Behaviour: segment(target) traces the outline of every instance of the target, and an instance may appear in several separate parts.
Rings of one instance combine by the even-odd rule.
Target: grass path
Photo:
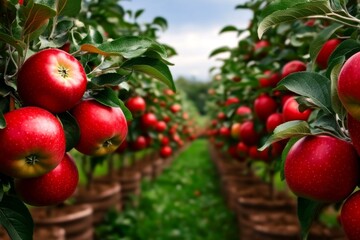
[[[178,157],[170,168],[166,170],[156,181],[143,183],[139,207],[135,208],[129,208],[120,214],[115,213],[109,214],[109,222],[104,224],[101,228],[104,232],[106,228],[116,229],[116,233],[108,234],[107,239],[104,234],[102,239],[160,240],[170,240],[174,239],[189,240],[229,240],[238,239],[235,216],[227,209],[220,193],[218,177],[209,155],[207,141],[202,139],[195,141],[183,152]],[[118,235],[127,236],[122,238]]]

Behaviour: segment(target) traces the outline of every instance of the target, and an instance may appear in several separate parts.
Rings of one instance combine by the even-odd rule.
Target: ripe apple
[[[141,114],[146,111],[146,103],[144,99],[140,96],[136,96],[128,99],[125,105],[130,110],[132,114],[136,115]]]
[[[349,114],[347,114],[347,125],[349,134],[353,145],[360,157],[360,121],[359,121],[354,118]]]
[[[337,39],[331,39],[326,42],[325,43],[320,50],[315,61],[320,68],[323,69],[327,68],[328,62],[330,56],[336,48],[341,42],[341,40]]]
[[[298,196],[321,202],[338,202],[343,200],[351,194],[359,181],[359,163],[358,156],[353,146],[349,143],[334,137],[322,135],[316,136],[308,136],[304,137],[294,144],[287,155],[284,170],[285,178],[290,189]]]
[[[15,179],[15,190],[22,200],[26,203],[33,206],[46,206],[59,204],[63,202],[71,196],[74,192],[78,184],[79,178],[78,170],[76,165],[73,159],[69,154],[65,154],[58,166],[49,172],[41,176],[33,178],[23,179]]]
[[[4,114],[7,125],[5,128],[0,130],[0,166],[0,172],[6,175],[16,178],[29,178],[41,176],[55,168],[61,161],[65,153],[65,148],[66,144],[64,131],[60,122],[55,116],[46,110],[36,107],[24,107]]]
[[[231,132],[231,137],[234,139],[238,140],[240,136],[240,131],[241,123],[236,122],[232,124],[230,132]]]
[[[130,143],[130,146],[132,150],[137,151],[144,149],[147,147],[147,141],[145,137],[143,136],[138,136],[134,141]]]
[[[349,58],[345,63],[341,69],[339,74],[337,87],[338,89],[338,95],[343,105],[349,114],[353,116],[355,119],[360,120],[360,95],[358,90],[360,87],[360,77],[359,73],[360,57],[360,51]]]
[[[79,126],[80,132],[80,138],[75,148],[80,152],[87,155],[100,156],[114,152],[126,138],[128,131],[126,119],[120,107],[111,107],[103,105],[92,99],[88,99],[81,102],[74,107],[71,112],[75,118]]]
[[[273,113],[267,118],[266,123],[266,128],[268,133],[272,133],[276,127],[283,123],[284,123],[284,118],[282,113]]]
[[[164,132],[167,128],[167,123],[166,125],[165,121],[159,121],[156,123],[155,130],[158,132]]]
[[[172,113],[176,113],[180,111],[181,109],[181,105],[176,103],[177,104],[174,104],[170,106],[170,110]]]
[[[170,141],[170,140],[167,136],[163,136],[160,138],[160,142],[162,146],[164,146],[169,145]]]
[[[259,78],[259,86],[262,88],[271,87],[275,87],[277,84],[281,79],[280,75],[277,73],[273,73],[272,71],[268,70],[267,70],[263,72],[264,76],[264,77]]]
[[[170,89],[166,89],[162,92],[166,95],[168,96],[172,96],[176,93],[172,90]]]
[[[232,104],[236,104],[240,102],[240,100],[236,97],[229,97],[225,102],[225,104],[223,105],[228,106]]]
[[[150,128],[154,128],[157,122],[157,118],[155,114],[150,112],[148,113],[144,113],[146,114],[142,115],[141,119],[141,123],[142,127],[146,128],[144,129]]]
[[[359,239],[360,233],[360,225],[358,224],[360,221],[360,191],[357,191],[351,195],[348,199],[346,199],[342,206],[340,216],[341,225],[343,229],[348,240],[355,240]]]
[[[285,64],[282,69],[282,78],[286,77],[287,76],[292,73],[296,72],[305,71],[306,69],[306,64],[303,62],[298,60],[294,60]]]
[[[17,89],[20,97],[25,105],[37,106],[46,109],[51,112],[56,113],[67,111],[79,102],[83,96],[85,92],[87,84],[87,79],[83,67],[79,61],[67,52],[57,49],[47,49],[36,53],[26,60],[19,70],[17,81]]]
[[[225,126],[222,126],[219,130],[219,135],[226,138],[230,136],[231,133],[229,128]]]
[[[217,114],[217,118],[220,120],[222,120],[226,119],[226,116],[224,112],[220,112]]]
[[[235,159],[238,159],[239,157],[239,156],[236,150],[236,145],[230,145],[227,150],[227,152],[229,155],[230,156]]]
[[[311,110],[309,109],[304,110],[306,111],[300,112],[299,109],[299,105],[297,101],[296,101],[294,97],[291,97],[287,99],[283,106],[283,114],[284,120],[285,122],[295,120],[302,120],[307,121],[311,113]]]
[[[162,158],[166,158],[171,156],[172,154],[172,148],[169,146],[163,146],[160,150],[160,155]]]
[[[236,151],[238,155],[241,159],[245,160],[245,159],[248,155],[249,151],[249,147],[244,143],[243,142],[239,142],[236,146]]]
[[[250,108],[246,106],[239,106],[236,111],[236,115],[237,115],[241,117],[245,117],[251,114],[252,113],[251,108]]]
[[[261,121],[266,122],[267,118],[272,114],[276,112],[277,108],[277,104],[275,100],[271,97],[265,94],[261,94],[258,98],[255,99],[254,104],[254,110],[257,116]]]
[[[259,133],[257,133],[255,129],[254,122],[252,121],[247,121],[243,123],[242,124],[240,128],[240,138],[247,146],[256,145],[260,139],[260,137]]]
[[[263,49],[261,48],[269,47],[270,45],[270,43],[266,40],[261,40],[257,42],[256,42],[254,47],[255,51],[258,50]]]

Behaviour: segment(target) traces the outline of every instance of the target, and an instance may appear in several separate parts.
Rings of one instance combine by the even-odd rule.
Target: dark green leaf
[[[99,86],[116,86],[123,82],[128,80],[131,75],[132,74],[126,75],[122,75],[115,73],[107,73],[109,74],[104,74],[97,77],[92,78],[91,81],[93,83]]]
[[[337,113],[338,114],[340,119],[344,119],[342,118],[346,115],[346,111],[341,102],[338,96],[337,85],[338,76],[342,67],[342,63],[339,63],[339,64],[333,67],[332,69],[330,79],[331,77],[331,96],[332,106],[336,114]]]
[[[81,0],[58,0],[57,3],[56,9],[57,11],[57,15],[62,16],[76,17],[79,13],[81,8]]]
[[[267,5],[261,12],[261,18],[264,18],[269,15],[277,11],[282,10],[293,7],[294,5],[307,2],[307,0],[275,0],[277,1],[272,1],[271,4]]]
[[[298,203],[297,208],[298,216],[301,228],[301,235],[302,239],[307,239],[307,236],[313,221],[318,215],[323,205],[323,203],[318,202],[303,198],[299,197],[298,196],[297,203]]]
[[[288,90],[297,94],[305,97],[309,97],[314,103],[317,106],[329,113],[333,112],[332,109],[331,95],[331,91],[330,87],[331,83],[329,79],[318,73],[312,72],[297,72],[292,74],[291,74],[284,78],[278,85],[277,90]]]
[[[222,47],[220,47],[214,50],[210,53],[209,58],[221,53],[232,51],[231,50],[229,47],[225,46]]]
[[[312,62],[315,63],[315,60],[319,52],[324,44],[338,29],[342,27],[342,25],[335,23],[324,29],[320,32],[312,42],[310,45],[309,51]]]
[[[26,44],[24,42],[14,38],[14,37],[11,36],[0,32],[0,41],[4,42],[14,47],[20,55],[21,56],[23,56],[23,52],[26,47]]]
[[[135,20],[136,19],[140,16],[141,16],[144,11],[144,9],[140,9],[136,11],[134,15]]]
[[[4,129],[6,126],[6,121],[4,117],[3,113],[0,113],[0,129]]]
[[[35,31],[40,28],[44,25],[48,23],[49,19],[55,16],[56,12],[51,8],[47,6],[35,3],[32,3],[30,0],[24,9],[23,15],[24,19],[23,28],[23,35],[27,35]]]
[[[63,126],[64,132],[65,132],[66,142],[66,150],[67,152],[71,150],[72,148],[76,146],[80,138],[80,130],[76,120],[70,113],[66,112],[59,114],[58,116]]]
[[[305,136],[312,135],[311,130],[309,124],[305,121],[301,121],[295,120],[297,121],[292,121],[286,122],[280,125],[275,128],[273,134],[268,138],[264,144],[259,150],[262,151],[269,147],[272,143],[291,138],[296,137],[301,137]]]
[[[167,29],[168,25],[167,20],[165,18],[161,17],[156,17],[155,19],[154,17],[153,24],[155,24],[161,27],[164,32]]]
[[[176,90],[172,75],[167,65],[165,64],[161,61],[157,59],[143,57],[141,58],[137,58],[131,59],[123,63],[122,68],[126,68],[141,72],[153,77],[159,80],[164,83],[170,88],[174,91],[176,91]]]
[[[319,15],[323,16],[327,14],[327,13],[331,13],[331,8],[330,8],[328,0],[315,0],[310,2],[308,1],[293,5],[290,7],[283,10],[274,11],[274,12],[264,18],[260,23],[258,29],[258,35],[260,39],[266,31],[272,27],[281,23],[290,22],[298,19],[310,17],[310,18]]]
[[[119,99],[115,91],[110,88],[107,87],[102,90],[95,91],[92,96],[93,96],[95,100],[104,105],[111,107],[120,107],[122,110],[127,120],[131,120],[132,119],[132,115],[130,111],[126,108],[125,104]]]
[[[237,32],[238,30],[236,26],[230,25],[231,26],[226,26],[220,30],[219,34],[226,32],[230,32],[235,31]]]
[[[32,218],[28,209],[21,200],[16,197],[8,195],[5,195],[0,203],[0,223],[7,231],[11,239],[22,240],[32,240],[33,232],[33,228],[34,226]]]
[[[9,29],[11,28],[11,24],[15,21],[16,17],[16,7],[5,0],[0,0],[0,26],[4,26],[5,29]]]

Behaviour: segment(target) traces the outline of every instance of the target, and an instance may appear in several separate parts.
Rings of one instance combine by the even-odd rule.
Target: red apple
[[[158,132],[164,132],[167,128],[167,123],[166,125],[165,121],[158,121],[155,126],[155,130]]]
[[[179,104],[174,104],[170,106],[170,110],[172,113],[176,113],[180,111],[181,109],[181,105]]]
[[[237,140],[238,138],[239,140],[240,134],[241,123],[235,122],[237,123],[234,123],[232,124],[230,132],[231,132],[231,136],[232,138]]]
[[[146,109],[146,103],[144,99],[140,96],[136,96],[128,99],[126,103],[126,107],[131,111],[131,113],[136,115],[138,114],[142,114]]]
[[[115,151],[125,139],[128,131],[126,119],[120,107],[110,107],[103,105],[92,99],[89,100],[84,100],[74,107],[71,111],[79,126],[80,130],[80,139],[75,148],[80,152],[87,155],[97,156],[101,156]]]
[[[270,43],[266,40],[261,40],[257,42],[256,42],[254,47],[255,51],[258,50],[263,49],[261,48],[269,47],[270,45]]]
[[[327,68],[329,58],[332,53],[341,42],[341,40],[337,39],[331,39],[326,42],[325,43],[320,50],[315,61],[320,68],[323,69]]]
[[[298,103],[295,99],[294,97],[289,97],[284,104],[283,109],[283,114],[284,120],[285,122],[295,120],[302,120],[307,121],[311,113],[311,110],[309,109],[304,110],[306,111],[300,112]]]
[[[250,108],[246,106],[241,106],[239,107],[238,107],[236,111],[236,115],[240,116],[241,117],[245,117],[251,114],[252,112]]]
[[[240,100],[236,97],[229,97],[225,102],[225,104],[223,105],[228,106],[232,104],[236,104],[240,102]]]
[[[238,155],[238,156],[245,160],[245,159],[248,155],[249,151],[249,147],[245,144],[243,142],[239,142],[236,146],[236,151]]]
[[[69,154],[65,154],[62,160],[56,168],[45,174],[41,176],[33,178],[25,179],[15,179],[15,191],[25,203],[34,206],[44,206],[55,205],[59,204],[63,202],[71,196],[75,191],[78,184],[79,178],[78,170],[74,161]]]
[[[65,153],[65,133],[59,120],[51,113],[43,109],[36,107],[25,107],[4,114],[5,120],[7,124],[5,128],[0,130],[0,166],[0,172],[15,178],[29,178],[41,176],[55,168],[61,161]]]
[[[169,145],[170,141],[170,139],[166,136],[162,136],[160,140],[161,145],[164,146]]]
[[[273,72],[269,70],[265,70],[267,71],[264,71],[264,77],[259,78],[259,83],[260,87],[264,88],[269,87],[275,87],[277,84],[281,79],[280,75],[277,73],[273,73]]]
[[[166,158],[171,156],[172,154],[172,148],[169,146],[163,146],[160,150],[160,155],[162,158]]]
[[[272,114],[276,112],[277,108],[277,104],[275,100],[271,97],[265,94],[263,94],[256,98],[254,102],[254,110],[257,116],[261,121],[266,122],[267,118]]]
[[[220,111],[217,115],[217,117],[219,120],[223,120],[227,118],[226,117],[225,113],[221,112]]]
[[[287,76],[292,73],[303,71],[306,71],[306,64],[303,62],[298,60],[294,60],[285,64],[282,69],[282,78],[283,78]]]
[[[272,133],[276,127],[283,123],[284,123],[284,118],[282,113],[272,113],[267,119],[266,124],[266,128],[268,133]]]
[[[360,225],[358,224],[360,221],[360,191],[358,191],[354,193],[347,199],[346,199],[342,206],[341,211],[340,217],[341,225],[343,229],[348,240],[358,240],[360,235]]]
[[[147,146],[147,141],[145,137],[143,136],[138,136],[134,141],[130,143],[130,146],[132,150],[137,151],[145,149]]]
[[[359,121],[354,118],[349,114],[347,116],[347,125],[349,134],[353,145],[360,157],[360,121]]]
[[[148,113],[144,113],[146,114],[142,115],[141,120],[141,125],[145,128],[154,128],[157,122],[157,118],[155,114],[150,112]]]
[[[49,110],[50,112],[57,113],[67,111],[79,102],[84,94],[86,89],[87,81],[86,75],[82,65],[79,61],[67,52],[57,49],[47,49],[36,53],[26,60],[24,64],[20,68],[17,80],[17,89],[20,97],[26,106],[27,105],[37,106]]]
[[[339,74],[337,87],[338,91],[338,95],[343,105],[349,114],[353,116],[355,119],[360,120],[360,95],[358,90],[360,89],[360,76],[359,72],[360,60],[360,51],[349,58],[345,63],[341,69]]]
[[[231,133],[229,128],[225,126],[224,126],[220,128],[219,131],[219,135],[226,138],[230,136]]]
[[[308,136],[304,137],[294,144],[287,155],[284,170],[286,181],[290,189],[298,196],[322,202],[338,202],[343,200],[349,196],[355,188],[359,180],[359,161],[358,156],[353,146],[349,143],[334,137],[322,135],[320,136]]]
[[[260,139],[260,135],[256,132],[254,124],[252,121],[246,121],[241,125],[240,132],[240,138],[245,144],[250,146],[252,145],[256,145]]]

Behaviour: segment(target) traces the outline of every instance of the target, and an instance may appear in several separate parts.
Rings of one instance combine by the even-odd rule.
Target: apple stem
[[[10,95],[9,112],[10,111],[16,110],[15,109],[15,98],[14,97]]]

